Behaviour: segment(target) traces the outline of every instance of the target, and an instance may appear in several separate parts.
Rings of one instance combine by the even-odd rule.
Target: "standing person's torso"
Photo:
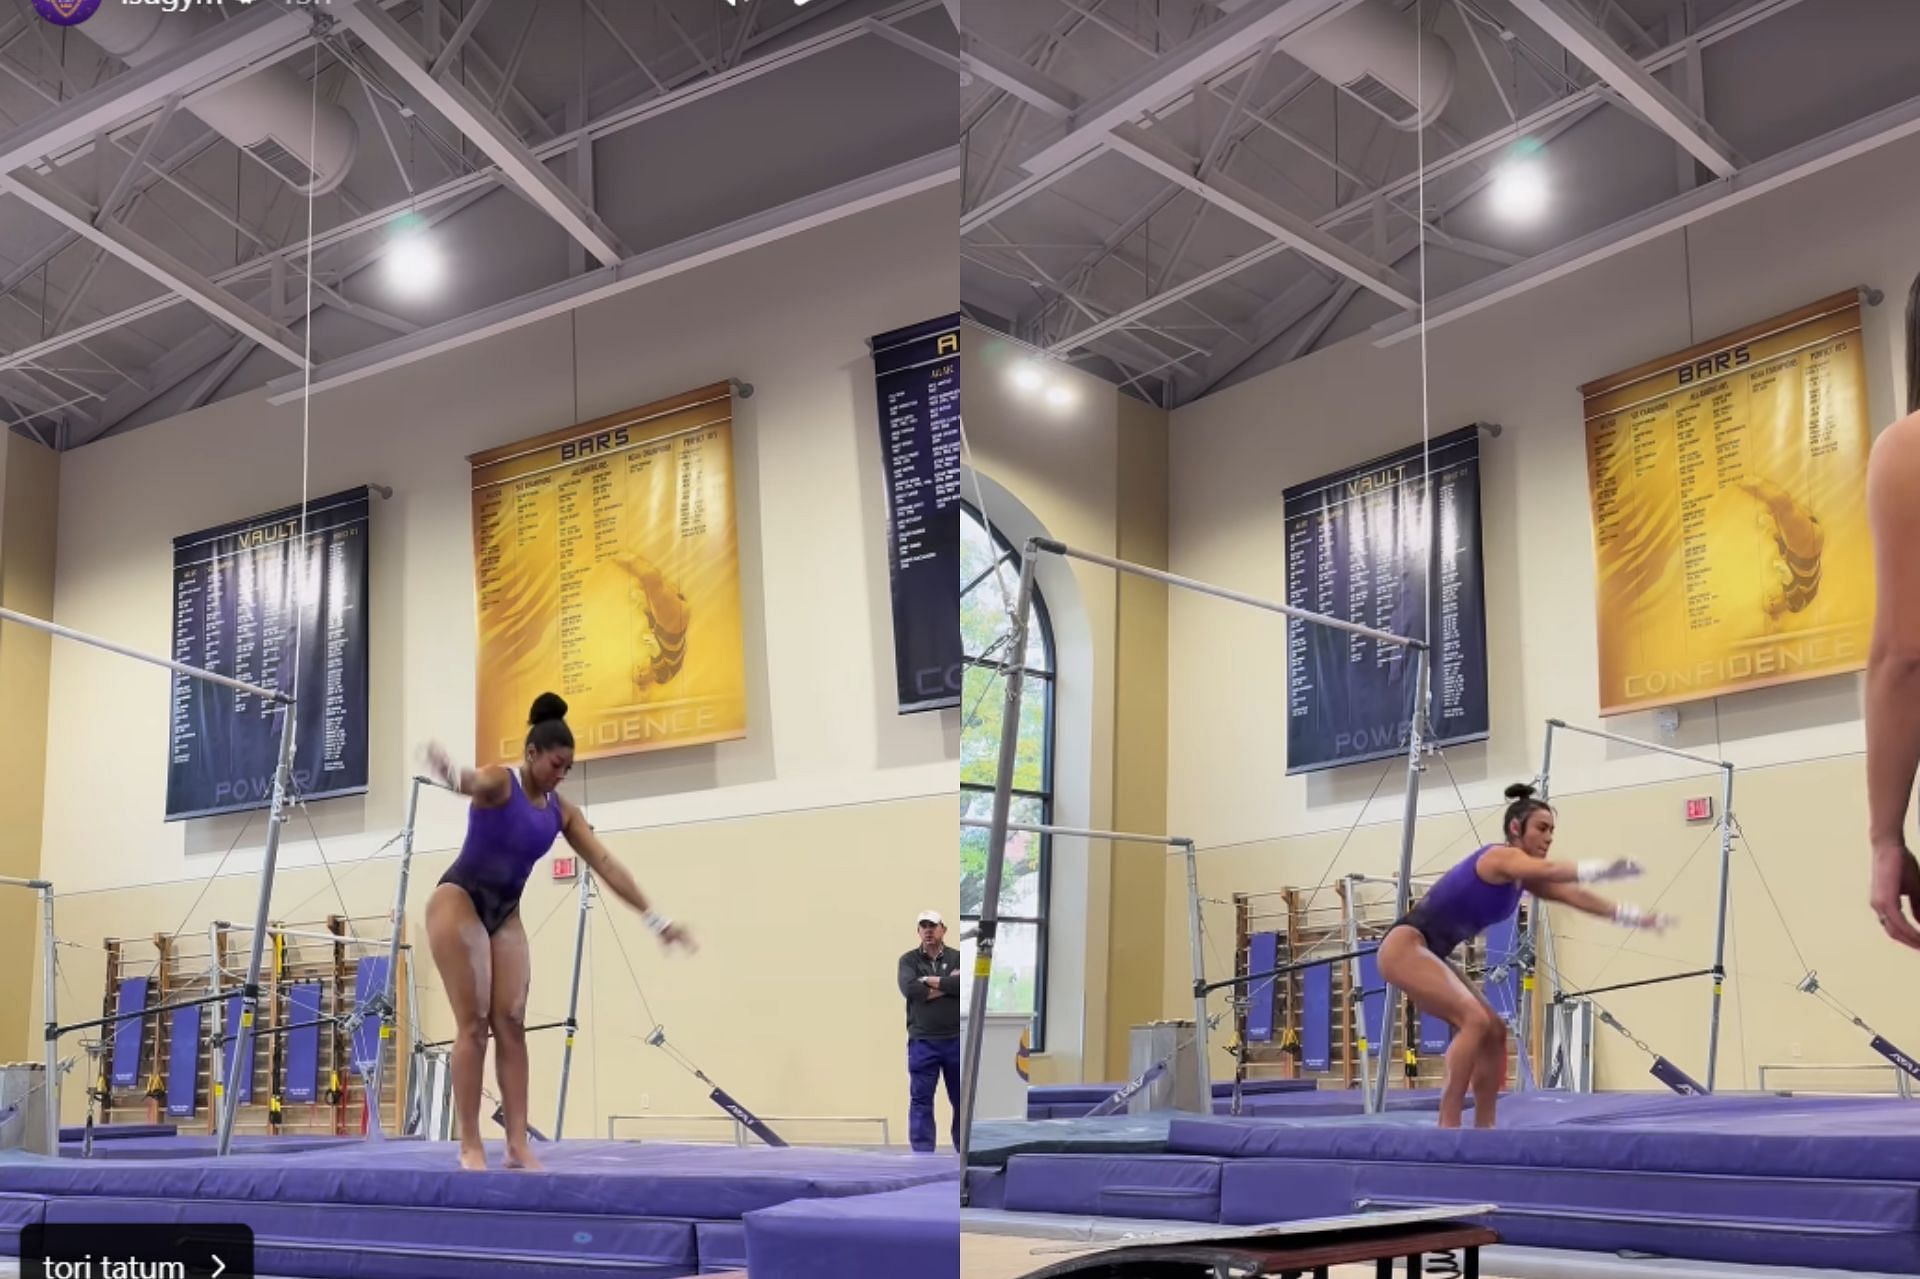
[[[1480,859],[1496,845],[1487,845],[1446,872],[1423,897],[1414,912],[1432,947],[1443,957],[1516,911],[1522,890],[1518,883],[1492,884],[1478,874]]]
[[[921,1002],[909,1000],[907,1004],[908,1035],[913,1039],[943,1039],[958,1038],[960,1033],[960,1001],[956,993]],[[930,957],[923,948],[917,948],[906,957],[912,961],[916,978],[945,977],[958,971],[960,964],[960,952],[944,945],[939,955]]]
[[[498,807],[470,806],[467,835],[454,866],[464,879],[492,887],[511,897],[519,894],[535,866],[550,849],[561,828],[562,814],[558,795],[549,793],[543,806],[535,805],[525,793],[517,769],[510,769],[511,793],[506,803]]]

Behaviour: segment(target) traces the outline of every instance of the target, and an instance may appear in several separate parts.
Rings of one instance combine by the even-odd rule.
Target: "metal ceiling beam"
[[[712,77],[686,80],[664,95],[649,93],[640,100],[615,107],[585,127],[538,144],[534,154],[543,161],[557,157],[582,144],[597,141],[856,40],[869,37],[862,20],[855,20],[808,37]],[[432,210],[438,205],[472,203],[501,181],[498,172],[488,169],[452,176],[438,186],[317,233],[311,241],[316,252],[361,237],[402,214]],[[25,367],[51,354],[136,323],[178,305],[183,299],[173,295],[162,295],[0,356],[0,370]],[[304,254],[308,242],[304,239],[222,271],[213,277],[215,284],[230,285],[272,270],[290,254]],[[939,7],[940,0],[904,0],[876,16],[896,23]],[[812,20],[809,16],[777,25],[748,42],[753,45]],[[175,153],[181,164],[190,160],[193,147],[212,144],[213,137]],[[80,237],[76,236],[49,249],[55,254]],[[221,30],[238,25],[241,20],[224,24]],[[361,258],[362,267],[376,254]],[[162,167],[174,168],[173,158]],[[290,48],[306,47],[303,40]]]
[[[935,64],[957,76],[963,75],[965,68],[961,58],[879,19],[869,17],[861,23],[869,33]]]
[[[1361,0],[1283,0],[1266,6],[1252,6],[1202,31],[1199,35],[1164,55],[1107,96],[1072,113],[1065,135],[1028,158],[1023,166],[1033,176],[1050,172],[1106,145],[1111,131],[1167,104],[1192,86],[1256,54],[1266,41],[1286,39],[1314,22],[1355,7]]]
[[[1282,207],[1222,172],[1203,180],[1197,174],[1197,162],[1155,132],[1132,125],[1120,125],[1109,136],[1109,146],[1144,167],[1198,195],[1256,229],[1403,308],[1410,309],[1418,306],[1417,288],[1400,275],[1314,225],[1312,221]]]
[[[518,298],[316,367],[311,374],[313,392],[333,389],[546,319],[852,216],[955,183],[959,175],[959,149],[949,148],[789,203]],[[270,402],[279,406],[301,397],[304,380],[298,375],[269,383]]]
[[[1055,119],[1070,119],[1081,103],[1077,94],[1014,55],[970,35],[963,41],[962,62],[967,71]]]
[[[1425,320],[1429,329],[1451,323],[1670,233],[1889,144],[1920,133],[1920,97],[1916,97],[1750,165],[1728,179],[1684,193],[1661,204],[1450,293],[1430,306]],[[1419,335],[1419,321],[1404,317],[1375,326],[1376,346],[1390,346]]]
[[[436,81],[427,67],[427,55],[394,19],[370,0],[359,0],[338,12],[338,19],[430,105],[475,143],[527,199],[537,206],[605,266],[616,265],[628,255],[615,234],[541,160],[509,127],[463,85]]]
[[[1235,259],[1153,296],[1059,341],[1048,348],[1048,354],[1058,357],[1108,333],[1127,330],[1146,316],[1174,302],[1212,286],[1244,269],[1248,264],[1243,259],[1250,256],[1271,257],[1289,247],[1276,242]]]
[[[91,142],[96,135],[154,111],[169,98],[188,94],[303,44],[312,25],[311,15],[265,4],[210,29],[202,38],[155,60],[121,74],[0,138],[0,173],[11,172]]]
[[[466,13],[431,64],[428,73],[436,79],[443,75],[470,37],[493,0],[470,0]],[[440,7],[436,4],[428,4],[422,11],[431,15],[429,26],[437,25]]]
[[[1656,79],[1569,0],[1510,0],[1511,4],[1599,76],[1635,110],[1720,177],[1730,177],[1743,166],[1733,147],[1708,124]]]
[[[103,217],[96,223],[92,210],[52,181],[26,169],[0,177],[0,187],[26,202],[30,207],[116,256],[233,329],[243,333],[297,367],[305,367],[305,359],[292,332],[121,223]]]

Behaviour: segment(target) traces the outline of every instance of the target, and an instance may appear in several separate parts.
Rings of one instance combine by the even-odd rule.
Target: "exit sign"
[[[1685,815],[1688,822],[1710,821],[1713,817],[1713,800],[1709,797],[1693,797],[1685,800]]]
[[[577,878],[577,859],[574,855],[573,856],[555,857],[552,862],[553,880],[558,881],[568,881]],[[1690,812],[1692,800],[1689,804]]]

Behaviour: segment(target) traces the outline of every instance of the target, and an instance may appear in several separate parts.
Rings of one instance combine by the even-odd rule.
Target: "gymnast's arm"
[[[1591,916],[1610,920],[1614,919],[1618,908],[1616,903],[1574,882],[1567,880],[1538,882],[1527,886],[1533,895],[1542,899],[1567,905]],[[1561,868],[1570,871],[1575,868],[1562,863]]]
[[[512,784],[509,769],[500,765],[491,765],[479,769],[455,765],[445,747],[435,740],[428,744],[426,750],[429,774],[436,780],[451,789],[474,800],[482,808],[504,805],[510,797]]]
[[[1903,837],[1909,795],[1920,767],[1920,556],[1915,549],[1920,543],[1920,413],[1888,427],[1875,444],[1869,464],[1867,488],[1869,520],[1875,549],[1877,604],[1868,660],[1864,700],[1870,840],[1874,866],[1873,905],[1889,935],[1906,944],[1920,948],[1920,936],[1901,911],[1901,896],[1911,897],[1912,862]]]
[[[608,889],[642,916],[664,944],[678,943],[693,949],[691,935],[681,926],[656,914],[628,869],[602,844],[578,807],[556,793],[553,798],[562,805],[562,834],[571,848],[580,855]]]

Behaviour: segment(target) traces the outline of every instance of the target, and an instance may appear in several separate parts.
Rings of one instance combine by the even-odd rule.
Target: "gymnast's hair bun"
[[[551,692],[545,692],[535,699],[529,713],[529,726],[538,725],[547,721],[564,720],[569,708],[565,700]]]
[[[1518,801],[1533,798],[1536,789],[1533,785],[1524,783],[1515,783],[1507,787],[1504,793],[1506,798],[1511,801]]]

